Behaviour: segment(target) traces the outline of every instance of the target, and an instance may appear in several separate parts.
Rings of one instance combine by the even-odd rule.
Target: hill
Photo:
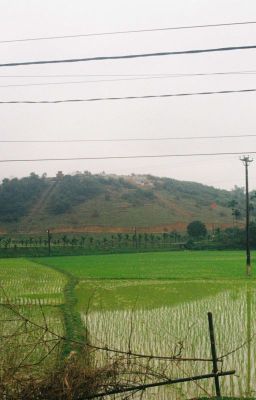
[[[239,217],[243,218],[244,197],[243,188],[236,188],[231,191],[217,189],[213,187],[193,182],[188,182],[167,178],[161,178],[149,175],[137,175],[123,176],[99,174],[95,175],[86,172],[73,175],[65,175],[59,174],[54,178],[40,177],[33,173],[28,177],[20,179],[4,179],[0,187],[0,232],[37,232],[44,231],[49,228],[57,232],[80,231],[114,231],[129,230],[135,226],[139,229],[145,228],[152,231],[185,230],[188,223],[198,218],[210,227],[227,226],[231,225],[233,220],[231,207],[233,200],[242,213]]]

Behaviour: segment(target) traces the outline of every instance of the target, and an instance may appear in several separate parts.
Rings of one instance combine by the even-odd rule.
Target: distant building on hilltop
[[[57,180],[58,179],[62,179],[64,176],[63,172],[62,171],[58,171],[56,175]]]

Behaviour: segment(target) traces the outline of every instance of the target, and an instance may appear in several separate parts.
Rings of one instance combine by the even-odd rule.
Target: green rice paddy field
[[[106,255],[44,258],[39,261],[46,265],[60,268],[64,271],[70,272],[79,279],[91,279],[95,278],[106,279],[205,279],[245,279],[245,256],[244,252],[238,251],[178,251],[176,252],[150,253],[122,254]]]
[[[254,397],[256,390],[256,344],[253,339],[256,332],[256,321],[254,317],[256,308],[255,272],[250,278],[245,275],[245,253],[240,251],[184,251],[178,252],[148,253],[39,258],[35,259],[0,259],[0,316],[2,333],[7,331],[11,334],[19,329],[17,319],[12,320],[10,316],[11,310],[5,304],[9,302],[28,318],[39,324],[45,324],[58,333],[72,338],[86,327],[93,344],[113,347],[124,350],[131,346],[133,351],[166,356],[173,352],[178,340],[182,340],[184,346],[183,355],[193,357],[210,357],[210,351],[207,327],[207,311],[213,311],[215,324],[218,350],[220,354],[225,354],[243,344],[241,348],[224,359],[223,369],[237,369],[239,377],[222,377],[222,392],[227,396]],[[214,394],[213,383],[209,380],[202,383],[200,388],[192,383],[149,391],[147,399],[183,399]],[[191,365],[182,365],[182,369],[172,365],[168,370],[172,377],[211,372],[211,365],[203,363],[195,363]],[[44,364],[46,369],[53,368],[59,349],[56,347]],[[1,360],[0,367],[12,356],[7,350]],[[19,346],[29,340],[24,332],[19,338]],[[97,364],[105,363],[104,354],[97,354]],[[34,357],[43,357],[45,349],[41,348]],[[25,345],[18,357],[26,357]],[[1,337],[0,346],[6,346],[6,341]],[[14,344],[12,339],[8,344],[13,348]]]

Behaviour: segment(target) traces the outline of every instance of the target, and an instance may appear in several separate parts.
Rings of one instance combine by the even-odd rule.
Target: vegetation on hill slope
[[[102,174],[94,175],[87,172],[53,178],[39,177],[33,173],[28,177],[20,179],[4,179],[0,187],[0,228],[10,230],[30,231],[51,228],[66,228],[92,225],[123,227],[176,224],[180,222],[187,224],[197,218],[205,223],[213,223],[218,225],[231,224],[232,220],[232,205],[235,200],[236,208],[240,209],[239,219],[243,217],[244,197],[243,188],[236,188],[231,191],[221,190],[193,182],[185,182],[167,178],[161,178],[148,175],[134,175],[122,177]]]
[[[43,178],[39,178],[36,174],[32,173],[27,177],[20,179],[15,178],[13,179],[4,179],[0,187],[0,222],[9,222],[18,221],[20,218],[28,213],[33,204],[38,198],[46,186],[46,182]]]

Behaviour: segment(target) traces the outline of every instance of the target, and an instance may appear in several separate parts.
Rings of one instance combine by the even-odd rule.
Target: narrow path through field
[[[39,263],[37,259],[33,261],[43,266],[46,266],[62,274],[67,278],[67,282],[63,289],[64,295],[64,304],[60,305],[61,310],[62,310],[66,341],[63,348],[63,356],[67,355],[77,347],[75,342],[86,343],[87,339],[87,332],[82,322],[80,315],[75,308],[77,301],[74,291],[76,286],[79,282],[79,279],[75,277],[69,272],[62,269],[56,266]]]

